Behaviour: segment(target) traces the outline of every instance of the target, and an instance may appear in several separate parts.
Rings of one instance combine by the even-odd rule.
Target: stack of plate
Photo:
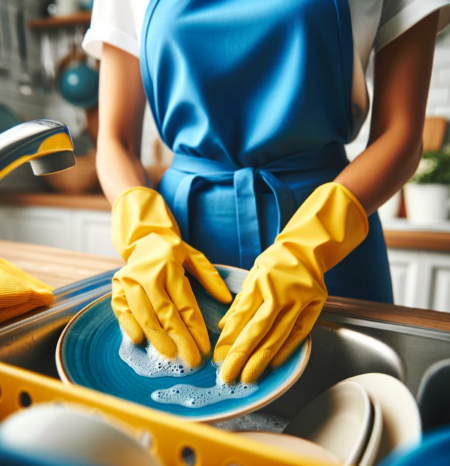
[[[323,393],[301,411],[298,415],[294,417],[281,434],[261,432],[247,432],[238,434],[282,448],[313,457],[326,464],[335,464],[369,466],[377,463],[391,451],[401,445],[409,445],[420,442],[421,436],[421,422],[417,405],[409,390],[398,380],[388,375],[375,373],[356,376],[339,383]]]

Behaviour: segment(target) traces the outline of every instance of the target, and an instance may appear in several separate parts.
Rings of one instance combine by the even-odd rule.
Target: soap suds
[[[216,370],[216,385],[206,388],[193,386],[186,384],[179,384],[169,388],[154,391],[151,395],[152,399],[156,402],[166,404],[175,404],[191,408],[201,408],[224,400],[242,398],[246,397],[258,390],[258,385],[241,382],[231,385],[226,384],[222,379],[220,375],[220,365]]]
[[[161,355],[150,342],[145,346],[141,346],[134,344],[122,329],[122,342],[119,351],[120,358],[132,368],[138,375],[149,378],[168,377],[183,377],[194,374],[203,368],[204,362],[194,369],[188,366],[184,360],[178,356],[174,359],[168,359]]]
[[[285,428],[289,423],[290,419],[266,413],[257,412],[248,414],[225,421],[214,424],[215,427],[230,431],[260,431],[282,433]]]

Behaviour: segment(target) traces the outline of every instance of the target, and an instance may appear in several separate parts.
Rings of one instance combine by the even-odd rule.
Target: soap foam
[[[169,359],[161,355],[149,341],[145,346],[140,346],[133,343],[126,333],[121,330],[122,334],[122,342],[119,351],[120,358],[132,368],[138,375],[150,378],[167,377],[183,377],[194,374],[203,368],[204,362],[195,368],[190,367],[183,359],[178,356],[173,359]]]
[[[215,427],[230,431],[260,431],[282,433],[286,426],[289,424],[290,420],[286,418],[267,413],[256,412],[258,413],[252,413],[214,424]]]
[[[222,379],[220,375],[220,366],[218,366],[216,373],[216,385],[208,388],[198,387],[186,384],[179,384],[167,389],[162,389],[155,391],[151,394],[151,398],[156,402],[167,404],[175,404],[191,408],[200,408],[229,399],[235,399],[247,397],[259,389],[258,385],[241,382],[231,385],[226,384]]]

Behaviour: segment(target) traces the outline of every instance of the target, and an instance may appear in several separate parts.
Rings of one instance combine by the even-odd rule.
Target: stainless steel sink
[[[450,354],[450,332],[372,320],[359,317],[349,317],[342,313],[330,312],[330,307],[325,306],[321,316],[312,333],[312,354],[307,369],[298,382],[286,393],[262,411],[286,418],[292,418],[299,410],[327,388],[342,380],[355,375],[371,372],[379,372],[389,374],[403,381],[415,396],[424,373],[433,363],[448,358]],[[112,271],[59,290],[55,296],[55,303],[49,308],[6,323],[0,326],[0,361],[11,364],[53,377],[58,378],[55,362],[55,350],[58,339],[67,322],[83,307],[111,290]]]
[[[4,323],[0,325],[0,361],[53,377],[58,378],[55,360],[55,353],[57,342],[62,331],[66,325],[75,314],[85,306],[99,297],[111,291],[111,281],[115,271],[111,271],[54,291],[54,304],[44,310],[40,309]]]

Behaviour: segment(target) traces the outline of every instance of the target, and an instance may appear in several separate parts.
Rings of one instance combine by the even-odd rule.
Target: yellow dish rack
[[[182,455],[183,449],[188,448],[195,452],[196,466],[266,466],[281,465],[326,466],[327,463],[321,462],[309,457],[289,452],[238,436],[204,424],[189,422],[174,416],[89,389],[80,386],[66,385],[59,381],[42,375],[6,364],[0,362],[0,421],[21,409],[25,409],[23,399],[32,404],[46,402],[63,403],[75,403],[83,406],[106,420],[117,421],[127,424],[138,439],[148,434],[151,439],[149,446],[151,453],[156,456],[164,466],[185,465]]]

